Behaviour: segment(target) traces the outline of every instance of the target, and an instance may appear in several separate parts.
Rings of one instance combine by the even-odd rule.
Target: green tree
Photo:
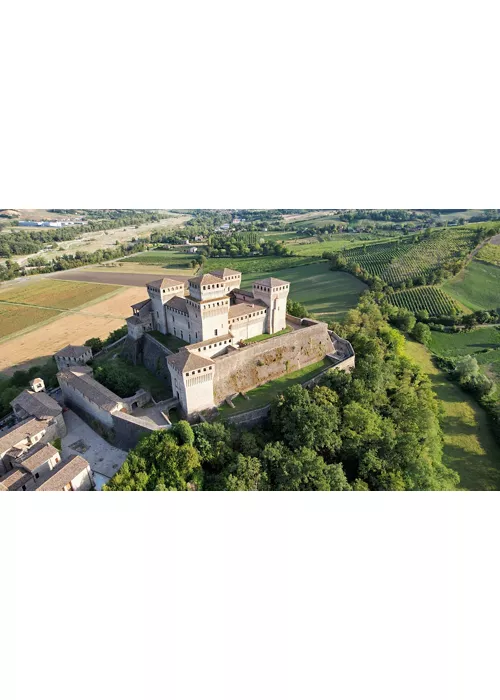
[[[89,339],[83,344],[91,348],[94,354],[102,350],[103,346],[103,342],[100,338],[96,337],[94,337]]]
[[[309,491],[332,490],[349,490],[349,485],[341,464],[327,464],[323,458],[310,448],[302,447],[297,450],[290,450],[283,442],[267,443],[262,453],[262,462],[268,472],[272,490],[294,490]]]
[[[432,335],[428,325],[421,322],[417,322],[412,331],[412,336],[420,343],[427,346],[432,339]]]
[[[288,389],[274,400],[271,406],[271,423],[277,435],[281,437],[290,448],[297,449],[302,446],[312,448],[333,455],[341,443],[337,432],[339,425],[339,414],[333,398],[331,403],[327,405],[320,405],[314,401],[314,395],[298,384]]]

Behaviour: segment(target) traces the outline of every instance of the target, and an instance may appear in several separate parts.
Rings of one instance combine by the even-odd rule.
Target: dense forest
[[[459,476],[443,465],[438,403],[432,391],[428,377],[404,353],[404,338],[399,331],[391,327],[373,293],[367,292],[356,309],[348,313],[341,332],[352,342],[356,352],[356,367],[351,375],[333,370],[324,375],[320,384],[310,390],[297,384],[274,398],[268,422],[252,430],[239,430],[223,422],[203,423],[191,426],[183,420],[168,431],[159,431],[141,440],[115,476],[105,488],[109,490],[447,490],[457,488]]]

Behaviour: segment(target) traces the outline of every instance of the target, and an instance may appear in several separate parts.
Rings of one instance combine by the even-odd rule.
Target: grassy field
[[[17,314],[11,314],[11,319],[23,313],[50,313],[48,321],[37,321],[38,325],[33,325],[33,316],[27,319],[23,327],[11,332],[9,337],[0,338],[0,371],[10,374],[17,369],[25,369],[29,366],[42,364],[55,352],[68,344],[82,344],[91,337],[99,337],[103,340],[113,331],[122,326],[131,312],[130,305],[144,299],[144,289],[139,287],[122,287],[119,292],[90,304],[83,309],[58,312],[54,309],[40,309],[28,306],[16,306]],[[0,310],[7,307],[7,304],[0,304]]]
[[[143,265],[160,265],[166,267],[179,268],[184,269],[190,267],[190,261],[200,253],[192,254],[188,253],[183,250],[174,249],[170,250],[158,250],[147,251],[126,258],[126,263],[139,263]],[[203,252],[201,249],[199,252]]]
[[[269,275],[284,279],[291,283],[290,294],[290,299],[303,303],[311,313],[317,315],[320,320],[329,321],[340,320],[349,309],[356,306],[360,293],[366,289],[366,285],[348,273],[329,270],[329,263],[317,263],[287,269],[269,270]],[[263,275],[259,274],[245,273],[242,279],[242,284],[244,288],[250,289],[253,282],[259,279]]]
[[[219,414],[224,418],[228,417],[235,414],[252,410],[267,405],[277,395],[297,383],[303,383],[311,379],[326,368],[332,365],[326,358],[318,362],[314,363],[269,382],[246,392],[247,400],[240,396],[233,401],[234,409],[225,404],[219,408]]]
[[[421,310],[427,310],[431,316],[450,315],[465,310],[451,296],[438,287],[430,286],[423,286],[393,293],[388,296],[390,303],[396,306],[406,308],[413,312],[417,312]]]
[[[352,236],[335,238],[335,239],[321,242],[317,241],[316,236],[312,239],[298,239],[287,242],[287,245],[294,254],[300,256],[310,256],[321,257],[323,252],[327,252],[331,253],[358,247],[360,246],[360,239]],[[380,241],[376,239],[372,241],[366,241],[367,246],[379,243]]]
[[[110,285],[106,284],[73,282],[49,279],[18,284],[0,292],[0,302],[6,302],[68,310],[84,305],[106,295],[119,291],[121,287],[117,285]]]
[[[486,262],[495,265],[500,266],[500,245],[495,245],[490,243],[482,247],[478,252],[475,257],[477,261],[478,260]]]
[[[257,275],[256,279],[260,276],[268,276],[275,273],[277,270],[290,269],[298,266],[302,266],[318,261],[313,257],[308,258],[279,256],[257,256],[249,258],[211,258],[207,260],[203,267],[203,272],[209,272],[212,270],[226,267],[240,271],[244,275]]]
[[[465,333],[454,334],[431,331],[432,338],[429,348],[433,353],[445,357],[459,357],[467,355],[474,355],[481,366],[493,380],[500,381],[500,328],[495,326],[487,326]]]
[[[54,317],[59,315],[59,311],[55,309],[40,308],[13,304],[0,303],[0,339],[5,338],[26,328],[45,322]]]
[[[494,309],[500,307],[500,268],[489,264],[473,260],[466,268],[455,277],[447,281],[442,287],[446,292],[473,311],[484,309]]]
[[[500,449],[495,440],[489,427],[487,414],[469,395],[447,379],[446,375],[433,364],[431,353],[423,346],[414,342],[406,342],[407,353],[429,376],[442,407],[443,413],[441,423],[444,435],[444,447],[443,460],[446,465],[459,473],[461,480],[459,487],[470,490],[500,490]]]

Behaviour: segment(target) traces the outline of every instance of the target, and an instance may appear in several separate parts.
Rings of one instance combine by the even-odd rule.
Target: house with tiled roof
[[[79,366],[83,366],[92,359],[92,351],[90,347],[86,346],[67,345],[56,353],[54,355],[57,366],[59,370],[70,367]]]

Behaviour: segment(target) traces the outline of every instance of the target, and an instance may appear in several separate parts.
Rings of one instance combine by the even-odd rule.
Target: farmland
[[[489,263],[495,265],[500,265],[500,244],[496,244],[488,243],[484,247],[480,249],[475,257],[478,260]]]
[[[335,236],[332,240],[318,241],[316,237],[288,241],[286,244],[294,255],[299,256],[314,256],[321,257],[323,252],[334,253],[359,247],[361,241],[366,238],[374,238],[373,234],[359,234],[345,235],[339,236]],[[367,247],[372,245],[377,246],[381,245],[375,237],[375,240],[365,242]]]
[[[467,267],[454,278],[449,280],[443,285],[443,289],[460,302],[473,311],[484,309],[495,309],[500,307],[500,268],[489,264],[474,260],[469,263]]]
[[[63,310],[67,310],[82,306],[99,298],[118,291],[121,286],[95,283],[83,283],[58,280],[48,278],[41,280],[30,280],[24,283],[18,283],[0,292],[0,302],[5,302],[31,305],[39,307],[46,307]]]
[[[463,227],[458,227],[434,232],[430,237],[419,240],[413,243],[400,240],[388,243],[352,248],[343,252],[344,259],[349,263],[358,265],[371,274],[380,277],[389,284],[395,285],[422,276],[439,269],[445,264],[462,258],[474,249],[477,232],[475,228]]]
[[[196,254],[191,254],[184,250],[179,249],[165,250],[158,249],[137,254],[126,258],[127,263],[140,263],[144,265],[160,265],[168,267],[186,268],[190,268],[190,262]]]
[[[429,347],[432,352],[443,357],[460,357],[466,355],[473,355],[486,373],[494,380],[500,383],[500,329],[496,326],[487,326],[468,332],[454,334],[431,331],[432,338]]]
[[[90,337],[106,338],[111,332],[123,326],[126,317],[130,316],[130,305],[144,299],[144,289],[137,287],[124,288],[112,296],[88,305],[85,309],[59,313],[55,310],[24,306],[16,306],[20,313],[41,311],[53,314],[55,320],[49,320],[43,326],[31,328],[24,327],[25,332],[2,342],[0,346],[0,371],[10,375],[16,369],[25,368],[34,364],[39,364],[50,357],[53,353],[68,344],[82,344]],[[0,304],[0,311],[8,305]]]
[[[43,323],[54,317],[59,315],[59,310],[43,308],[4,303],[6,304],[0,304],[0,340],[8,336],[21,331],[28,327]]]
[[[226,267],[239,270],[244,275],[266,275],[273,274],[279,270],[290,269],[294,268],[298,266],[303,267],[309,263],[317,263],[317,258],[312,257],[308,258],[300,258],[281,256],[257,256],[250,258],[211,258],[207,260],[203,267],[203,272],[209,272],[212,270]]]
[[[428,286],[424,286],[396,292],[388,296],[388,301],[396,306],[406,308],[413,312],[417,312],[421,310],[427,310],[431,316],[450,315],[458,314],[463,310],[451,296],[438,287]]]
[[[460,476],[460,487],[470,490],[500,490],[500,448],[496,443],[489,426],[487,414],[470,395],[464,392],[459,386],[448,380],[445,374],[434,365],[430,352],[423,346],[414,342],[406,342],[407,354],[428,374],[443,410],[441,424],[444,435],[444,445],[443,460],[445,465],[457,471]]]
[[[327,322],[341,319],[348,310],[356,306],[360,293],[366,289],[366,285],[348,273],[329,270],[329,263],[317,262],[313,264],[267,271],[269,275],[285,279],[291,283],[290,298],[305,305],[310,313],[317,315],[319,319]],[[260,278],[262,273],[243,273],[242,284],[243,288],[251,288],[252,283]]]

